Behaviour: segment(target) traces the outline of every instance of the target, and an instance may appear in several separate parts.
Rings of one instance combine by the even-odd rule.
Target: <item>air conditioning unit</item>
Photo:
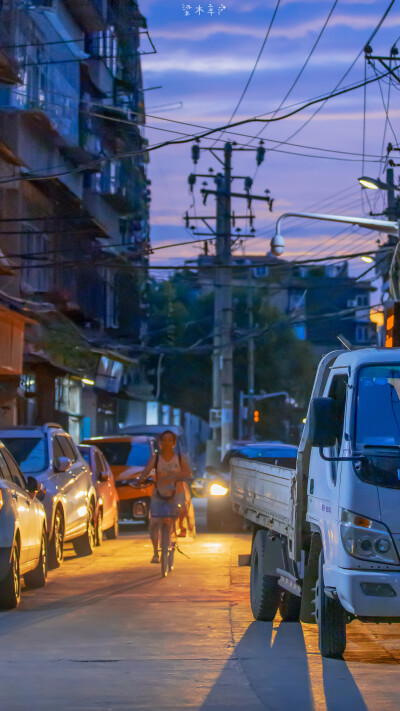
[[[357,302],[356,299],[352,299],[354,300],[348,300],[347,303],[347,307],[350,308],[355,307],[357,306]]]

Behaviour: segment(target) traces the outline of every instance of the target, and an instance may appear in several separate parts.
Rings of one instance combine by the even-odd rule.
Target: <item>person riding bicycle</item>
[[[192,507],[190,492],[185,480],[191,478],[192,474],[188,461],[184,455],[177,455],[174,450],[177,439],[176,435],[170,430],[166,430],[159,436],[159,450],[149,460],[139,479],[143,482],[154,470],[155,485],[150,504],[150,518],[149,531],[154,550],[154,554],[151,563],[160,563],[159,554],[162,519],[172,519],[170,523],[186,514],[190,527],[195,528],[191,524],[188,508]]]

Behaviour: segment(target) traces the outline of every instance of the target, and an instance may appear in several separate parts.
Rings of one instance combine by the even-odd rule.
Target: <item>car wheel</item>
[[[113,526],[108,529],[104,532],[108,540],[114,540],[118,537],[119,533],[119,529],[118,518],[116,515]]]
[[[11,558],[7,575],[5,579],[0,584],[0,607],[3,609],[11,609],[15,608],[19,605],[21,594],[20,565],[19,547],[18,547],[17,543],[14,543],[11,554]]]
[[[96,537],[94,517],[94,509],[92,504],[88,505],[87,527],[85,533],[81,536],[73,540],[73,547],[77,556],[82,557],[91,555],[96,544]]]
[[[26,585],[31,588],[39,588],[45,585],[47,577],[47,539],[45,530],[43,529],[42,535],[40,555],[37,567],[24,575],[24,580]]]
[[[99,509],[97,518],[96,527],[96,546],[101,546],[103,542],[103,513],[102,509]]]
[[[50,539],[48,549],[48,567],[54,569],[60,567],[63,560],[64,548],[64,519],[61,510],[58,508],[55,515],[52,538]]]

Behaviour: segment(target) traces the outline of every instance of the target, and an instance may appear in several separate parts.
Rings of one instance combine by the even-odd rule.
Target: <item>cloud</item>
[[[261,40],[265,38],[266,27],[263,22],[256,25],[249,25],[224,21],[206,22],[201,23],[194,18],[186,22],[187,18],[183,18],[181,23],[152,29],[151,34],[154,39],[171,40],[202,41],[219,34],[239,37],[244,36]],[[326,15],[308,19],[302,22],[274,24],[270,40],[285,39],[289,40],[302,38],[311,33],[316,33],[320,31],[326,19]],[[328,29],[334,29],[339,27],[353,30],[374,29],[379,19],[375,14],[361,14],[341,13],[331,17],[329,22]],[[390,28],[400,27],[400,14],[390,16]]]
[[[150,63],[146,64],[146,75],[159,74],[186,73],[213,76],[225,76],[233,74],[247,74],[254,68],[254,56],[248,56],[244,57],[237,54],[198,53],[183,50],[166,53]],[[276,72],[297,67],[299,63],[298,53],[283,57],[266,58],[258,64],[258,72]],[[346,51],[339,56],[332,51],[318,54],[318,66],[331,66],[334,57],[336,65],[346,65],[355,57]]]

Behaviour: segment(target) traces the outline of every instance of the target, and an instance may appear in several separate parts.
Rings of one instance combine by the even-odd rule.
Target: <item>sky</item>
[[[289,118],[269,124],[250,123],[201,142],[201,146],[222,146],[227,139],[246,145],[261,130],[267,151],[264,163],[257,171],[255,153],[247,151],[233,154],[234,174],[254,177],[253,193],[262,195],[267,188],[274,199],[273,212],[263,203],[254,204],[256,236],[246,241],[237,251],[249,254],[267,254],[277,217],[284,212],[320,212],[360,216],[383,210],[386,193],[361,191],[357,179],[362,173],[374,177],[385,174],[386,164],[381,158],[389,141],[397,145],[396,133],[400,134],[400,85],[386,79],[330,100],[308,124],[302,127],[316,109],[312,106]],[[253,68],[275,9],[277,0],[224,0],[220,2],[191,2],[186,15],[183,8],[190,4],[171,0],[140,0],[139,5],[158,53],[142,56],[147,118],[145,133],[150,145],[213,127],[228,123]],[[235,121],[273,112],[279,107],[307,58],[332,8],[334,0],[281,0],[260,60],[249,87],[235,117]],[[389,0],[338,0],[325,29],[303,73],[282,106],[300,104],[333,90],[364,46],[389,4]],[[151,239],[153,247],[191,240],[181,218],[187,210],[192,214],[212,214],[215,208],[211,197],[205,209],[200,194],[202,179],[198,180],[192,196],[188,191],[187,175],[194,170],[190,144],[161,148],[150,153],[148,172],[152,182]],[[286,242],[284,257],[323,257],[375,248],[378,234],[292,218],[282,224]],[[371,44],[375,54],[387,56],[400,35],[400,0],[397,0]],[[197,244],[156,251],[152,264],[180,264],[184,258],[194,258],[201,250]],[[365,66],[363,52],[341,87],[376,75],[374,66]],[[211,166],[218,173],[218,161],[204,149],[196,170],[206,174]],[[245,214],[245,202],[233,201],[236,214]],[[277,144],[288,139],[298,129],[302,129],[290,141],[306,148]],[[233,186],[242,193],[243,180],[236,180]],[[354,260],[351,268],[357,272],[363,265]],[[346,154],[329,153],[325,150],[350,152]],[[240,226],[247,233],[249,225],[244,222]],[[363,150],[369,157],[362,163]],[[193,124],[197,126],[181,125],[173,121]],[[196,13],[199,4],[204,12]],[[143,40],[142,50],[149,49]],[[258,139],[250,143],[257,147]]]

